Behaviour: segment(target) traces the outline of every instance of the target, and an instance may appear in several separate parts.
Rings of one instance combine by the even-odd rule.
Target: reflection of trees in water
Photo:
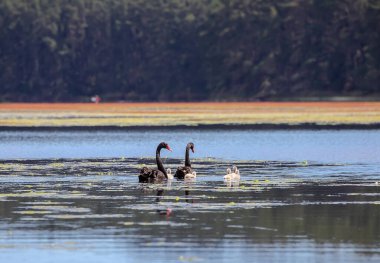
[[[7,228],[18,229],[25,227],[42,230],[65,230],[98,229],[106,227],[120,228],[126,218],[91,218],[91,215],[109,215],[124,214],[134,222],[155,222],[164,219],[155,212],[165,195],[184,195],[185,199],[178,200],[178,208],[173,208],[168,201],[168,208],[175,210],[170,215],[170,222],[188,224],[180,227],[131,225],[135,234],[157,238],[170,235],[171,240],[181,242],[184,237],[189,237],[196,242],[205,244],[227,240],[232,236],[237,236],[249,242],[261,243],[276,242],[292,242],[299,237],[322,243],[325,242],[338,244],[345,243],[368,245],[378,244],[380,237],[380,209],[376,203],[369,204],[364,202],[378,202],[379,186],[362,186],[353,184],[333,185],[308,184],[294,185],[290,188],[280,188],[272,187],[258,191],[253,189],[236,191],[232,188],[228,191],[215,191],[215,186],[220,186],[221,182],[214,185],[210,182],[201,186],[190,182],[181,182],[181,187],[166,188],[165,185],[151,184],[136,187],[137,183],[121,185],[120,181],[97,181],[83,189],[83,181],[61,181],[54,180],[37,182],[28,186],[19,182],[8,182],[2,185],[2,195],[13,194],[0,200],[0,218]],[[69,208],[87,208],[91,211],[82,215],[90,216],[85,219],[52,219],[43,214],[25,215],[16,212],[31,210],[34,205],[45,206],[33,202],[50,201],[63,204]],[[264,208],[244,208],[245,203],[266,204]],[[52,213],[62,215],[70,212],[54,212]],[[237,204],[231,206],[225,205],[232,201]],[[138,205],[147,205],[141,211]],[[26,218],[38,220],[26,222]],[[48,194],[40,197],[42,191]],[[168,212],[163,209],[164,216]]]
[[[380,239],[380,231],[378,224],[380,217],[380,211],[375,204],[347,204],[347,196],[339,198],[335,194],[341,190],[348,193],[354,191],[352,187],[343,186],[338,188],[314,185],[302,185],[289,189],[270,189],[260,192],[253,191],[225,192],[211,192],[215,199],[200,199],[198,203],[202,203],[202,209],[198,210],[192,207],[177,210],[170,217],[172,222],[188,223],[188,226],[181,227],[180,234],[173,229],[172,242],[179,241],[184,237],[189,236],[200,243],[208,243],[212,240],[221,240],[230,235],[237,235],[248,242],[261,243],[276,242],[280,240],[285,243],[292,242],[300,237],[318,242],[340,243],[345,242],[367,245],[373,244]],[[211,208],[207,211],[207,202],[222,204],[227,204],[230,200],[239,203],[250,202],[260,204],[266,203],[265,207],[251,208],[243,208],[223,206],[219,209]],[[192,188],[192,184],[185,187],[185,203],[193,204],[194,200],[191,196],[191,191],[200,191],[196,187]],[[150,234],[155,237],[162,236],[167,229],[154,229]],[[155,200],[159,203],[164,194],[164,189],[159,189]],[[359,199],[365,201],[371,198],[355,196],[355,200]],[[137,229],[142,235],[146,230]],[[270,205],[278,202],[280,205]],[[369,190],[363,187],[362,191]],[[332,202],[324,204],[322,202]],[[313,192],[318,193],[314,196]],[[167,212],[163,209],[162,213]]]

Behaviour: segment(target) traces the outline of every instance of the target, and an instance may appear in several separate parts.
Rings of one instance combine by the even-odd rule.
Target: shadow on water
[[[332,260],[338,257],[342,261],[378,261],[380,257],[380,186],[375,183],[379,180],[378,165],[358,164],[346,165],[306,162],[240,161],[233,162],[239,167],[242,177],[239,183],[222,182],[226,168],[231,166],[231,162],[214,158],[194,159],[193,166],[197,172],[197,179],[192,181],[171,181],[159,184],[139,184],[137,177],[139,168],[144,165],[154,165],[154,159],[124,158],[105,158],[99,159],[0,160],[0,217],[2,238],[0,244],[1,257],[17,260],[29,256],[30,249],[39,251],[43,248],[65,251],[62,262],[84,250],[95,257],[97,251],[111,252],[113,259],[138,258],[142,252],[147,260],[192,261],[244,261],[248,259],[293,261],[311,257],[317,260]],[[181,159],[165,159],[165,165],[173,169],[182,163]],[[49,255],[42,256],[48,263]]]

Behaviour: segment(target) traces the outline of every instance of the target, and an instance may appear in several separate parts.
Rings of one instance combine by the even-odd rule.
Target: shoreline
[[[380,130],[380,123],[360,124],[328,124],[306,123],[302,123],[300,124],[210,124],[188,125],[167,125],[161,126],[151,125],[115,126],[111,125],[101,126],[0,126],[0,131],[113,131],[144,130],[211,130],[215,129],[224,130]]]

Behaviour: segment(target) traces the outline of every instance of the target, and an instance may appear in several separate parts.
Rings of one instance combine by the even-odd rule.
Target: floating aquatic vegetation
[[[35,210],[24,210],[22,211],[14,211],[14,213],[24,215],[43,215],[47,214],[52,213],[51,211]]]
[[[209,158],[194,159],[192,163],[201,176],[191,183],[175,179],[171,183],[141,184],[137,181],[139,158],[97,158],[86,159],[0,160],[0,203],[4,209],[0,210],[1,229],[47,231],[61,231],[68,233],[78,231],[91,232],[97,230],[117,232],[116,236],[124,238],[131,235],[141,238],[142,247],[168,246],[183,247],[186,237],[192,242],[197,239],[216,244],[221,237],[231,240],[238,238],[256,241],[266,239],[271,240],[280,236],[284,241],[294,233],[324,241],[335,242],[343,240],[360,243],[364,234],[354,238],[350,227],[358,225],[361,229],[370,229],[374,234],[367,237],[366,242],[375,243],[378,235],[377,221],[370,216],[364,221],[357,219],[367,213],[376,214],[380,203],[377,187],[373,182],[379,180],[376,175],[363,173],[358,174],[350,172],[352,166],[309,162],[306,166],[301,162],[281,161],[234,161]],[[222,180],[226,167],[230,167],[232,163],[239,167],[241,174],[241,181],[227,184]],[[324,232],[326,220],[342,231],[332,234]],[[183,160],[167,158],[166,164],[174,166]],[[163,240],[153,241],[154,237],[170,236],[173,241]],[[154,166],[154,158],[146,158],[143,163]],[[356,170],[360,169],[367,170],[367,166],[356,166]]]
[[[22,209],[26,209],[26,210],[38,212],[39,211],[47,211],[57,213],[65,213],[63,212],[70,213],[86,213],[91,212],[91,209],[87,208],[75,207],[71,206],[55,205],[34,205],[30,206],[24,206],[26,207],[21,206],[18,208]]]
[[[44,218],[53,219],[69,220],[86,219],[105,219],[124,218],[128,216],[124,214],[51,214],[47,216]]]
[[[182,125],[186,126],[209,125],[237,125],[268,124],[295,125],[314,124],[319,125],[358,124],[375,124],[380,123],[380,104],[375,102],[371,103],[365,102],[341,102],[279,103],[272,102],[268,103],[165,103],[165,107],[154,103],[139,103],[90,104],[16,104],[17,108],[12,104],[1,104],[0,122],[3,126],[24,127],[41,127],[45,126],[56,127],[79,126],[113,126],[117,127],[130,126],[171,126]]]

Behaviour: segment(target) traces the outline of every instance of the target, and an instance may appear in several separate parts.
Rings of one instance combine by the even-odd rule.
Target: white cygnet
[[[232,179],[232,175],[231,170],[230,168],[227,168],[226,173],[225,177],[224,175],[224,180],[229,181],[233,180]]]
[[[191,173],[186,174],[184,178],[185,180],[188,179],[195,179],[196,177],[196,172],[194,171]]]
[[[171,169],[169,168],[167,168],[167,179],[169,180],[173,180],[174,179],[174,175],[171,173]]]

